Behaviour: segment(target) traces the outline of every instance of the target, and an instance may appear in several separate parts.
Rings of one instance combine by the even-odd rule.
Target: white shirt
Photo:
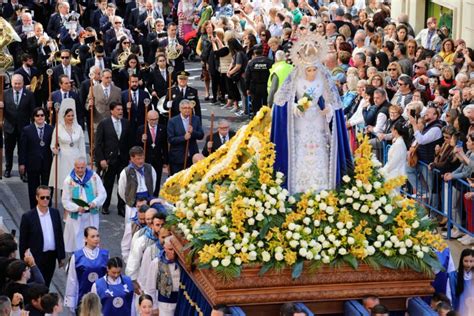
[[[103,88],[104,94],[105,96],[110,97],[110,85],[106,87],[102,85],[102,90]]]
[[[55,242],[54,231],[51,217],[49,209],[49,207],[46,213],[41,212],[37,207],[37,210],[41,226],[43,238],[43,251],[54,251],[56,247],[55,246]]]
[[[102,278],[106,278],[106,283],[110,285],[117,285],[122,283],[122,281],[121,276],[114,280],[106,275]],[[96,282],[92,285],[91,292],[92,293],[97,294]]]
[[[64,74],[68,76],[69,78],[70,80],[71,78],[71,65],[65,66],[64,64],[63,67]]]
[[[122,130],[122,127],[120,119],[117,119],[112,116],[111,115],[112,122],[113,120],[113,125],[118,137],[119,138],[120,138]]]

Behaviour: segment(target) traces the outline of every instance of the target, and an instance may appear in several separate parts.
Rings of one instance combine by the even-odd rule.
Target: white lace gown
[[[74,167],[74,160],[80,157],[87,158],[86,154],[84,134],[82,128],[78,125],[74,125],[73,132],[71,135],[67,132],[63,125],[59,123],[58,138],[59,146],[60,148],[58,164],[58,189],[62,190],[64,179],[70,174]],[[54,187],[55,181],[55,161],[57,157],[55,156],[52,163],[49,184],[50,187]],[[56,129],[54,129],[51,145],[51,149],[55,148],[56,141],[55,137]]]
[[[317,102],[324,91],[324,84],[323,77],[319,73],[315,80],[311,82],[301,78],[297,79],[296,92],[296,97],[298,101],[305,93],[311,96],[313,100],[311,106],[303,113],[302,117],[295,116],[293,120],[294,130],[290,155],[291,159],[292,172],[289,181],[290,192],[303,192],[313,187],[316,191],[330,188],[329,163],[330,134],[328,121],[331,116],[332,110],[326,115],[322,114]],[[327,103],[325,107],[330,107]]]

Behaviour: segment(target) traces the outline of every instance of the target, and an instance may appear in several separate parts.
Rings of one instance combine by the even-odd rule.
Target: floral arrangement
[[[291,268],[294,279],[300,276],[306,263],[314,268],[327,264],[334,266],[345,263],[356,269],[360,263],[397,269],[406,267],[425,273],[441,268],[434,250],[442,251],[446,245],[440,236],[432,233],[432,223],[423,210],[416,207],[414,201],[399,195],[396,189],[406,181],[403,177],[387,181],[377,172],[380,165],[374,158],[367,137],[360,138],[361,144],[355,153],[355,167],[353,176],[344,175],[342,185],[338,190],[317,192],[311,190],[291,196],[281,185],[284,180],[282,174],[273,172],[274,153],[273,144],[269,141],[270,109],[264,106],[249,125],[242,128],[233,139],[209,157],[209,161],[204,160],[168,180],[163,189],[166,198],[176,202],[175,212],[168,217],[168,221],[181,236],[188,241],[189,259],[202,268],[212,268],[225,278],[238,277],[244,265],[255,264],[261,265],[261,274],[271,269]],[[175,192],[178,185],[181,189]]]
[[[311,105],[313,98],[309,95],[306,93],[304,93],[303,97],[300,98],[297,103],[297,107],[299,111],[303,113],[307,110],[308,110]]]

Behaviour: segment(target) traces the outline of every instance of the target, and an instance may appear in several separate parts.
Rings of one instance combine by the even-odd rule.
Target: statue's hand
[[[295,104],[293,108],[293,113],[296,117],[300,117],[300,119],[303,115],[303,112],[299,109],[297,105]]]

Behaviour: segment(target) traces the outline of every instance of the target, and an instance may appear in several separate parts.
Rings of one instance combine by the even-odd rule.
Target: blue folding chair
[[[411,316],[436,316],[439,314],[438,313],[431,309],[431,307],[424,301],[419,297],[415,297],[408,300],[408,314]]]
[[[363,306],[359,301],[355,300],[349,300],[351,301],[346,301],[344,304],[344,316],[370,316],[370,314]]]
[[[301,303],[296,303],[295,305],[303,311],[306,312],[307,316],[315,316],[315,315],[305,304]]]

